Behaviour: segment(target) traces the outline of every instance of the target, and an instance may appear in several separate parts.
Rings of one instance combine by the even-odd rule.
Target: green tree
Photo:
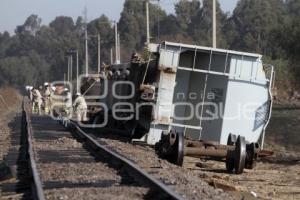
[[[232,18],[231,19],[235,25],[236,30],[238,33],[237,37],[232,42],[231,47],[236,49],[248,51],[256,52],[268,55],[272,55],[273,51],[272,44],[273,46],[273,41],[271,41],[272,35],[280,25],[284,24],[285,20],[285,7],[283,1],[279,0],[240,0],[237,5],[233,12]]]
[[[205,46],[211,46],[212,42],[212,1],[210,0],[203,0],[203,5],[198,10],[196,15],[192,17],[188,32],[188,34],[192,35],[193,39],[197,44]],[[217,17],[217,46],[220,47],[224,47],[226,46],[226,42],[224,38],[223,30],[223,26],[224,26],[227,18],[226,14],[224,14],[220,7],[220,5],[218,1],[216,1]]]
[[[83,17],[79,16],[76,21],[75,26],[75,27],[77,34],[82,35],[84,34],[85,27],[85,23]]]
[[[55,20],[50,23],[49,26],[55,30],[58,34],[63,35],[71,34],[75,29],[75,26],[72,18],[70,17],[62,16],[58,16],[60,17],[56,17]]]
[[[42,20],[38,16],[38,15],[33,14],[28,17],[23,25],[19,26],[17,26],[16,33],[19,34],[29,34],[35,36],[36,33],[39,29],[41,25]]]
[[[180,27],[179,28],[183,31],[187,31],[188,27],[190,26],[192,22],[192,18],[193,18],[196,16],[200,9],[200,1],[196,0],[188,1],[190,0],[181,0],[176,4],[175,5],[175,11],[177,18],[178,23]]]
[[[0,60],[0,64],[1,76],[0,75],[1,84],[10,84],[16,86],[21,86],[27,84],[38,85],[43,83],[47,78],[47,72],[49,67],[47,63],[38,53],[34,51],[29,51],[28,56],[16,57],[9,57]]]
[[[184,31],[180,28],[180,25],[178,21],[177,22],[177,17],[171,14],[166,17],[162,19],[159,23],[160,23],[160,35],[161,33],[160,41],[165,41],[165,40],[173,42],[190,43],[192,43],[193,39]]]
[[[126,0],[124,4],[123,10],[121,13],[121,17],[119,21],[119,29],[121,33],[120,38],[121,36],[121,41],[126,47],[129,56],[133,51],[139,50],[143,47],[146,40],[146,25],[145,10],[145,6],[144,1]],[[151,36],[155,37],[157,30],[155,24],[157,24],[157,19],[163,19],[166,15],[165,11],[161,10],[158,6],[149,3],[149,12]]]
[[[10,47],[11,43],[11,39],[9,34],[6,30],[2,35],[0,32],[0,59],[5,57],[6,56],[6,52],[9,47]]]
[[[114,47],[115,34],[114,30],[112,26],[113,24],[106,15],[101,15],[99,18],[95,19],[88,24],[88,30],[89,34],[95,36],[100,33],[101,41],[101,43],[100,41],[102,51],[101,52],[101,62],[110,63],[110,49]],[[90,54],[92,63],[91,63],[94,68],[95,71],[96,69],[97,63],[98,47],[98,43],[97,38],[94,37],[89,40]]]

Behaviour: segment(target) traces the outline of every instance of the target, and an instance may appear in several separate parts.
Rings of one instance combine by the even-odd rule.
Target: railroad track
[[[128,159],[113,151],[94,139],[86,133],[73,121],[63,122],[67,129],[57,122],[45,116],[40,116],[30,115],[27,108],[26,103],[23,103],[23,125],[27,132],[28,150],[30,168],[32,173],[34,190],[33,195],[35,199],[136,199],[184,199],[172,190],[166,185],[141,169],[135,163]]]
[[[31,172],[32,178],[32,197],[35,199],[44,200],[45,198],[43,191],[43,187],[41,182],[37,168],[37,165],[33,149],[33,145],[32,141],[33,135],[32,129],[30,125],[30,121],[31,122],[28,110],[28,106],[26,102],[24,101],[23,100],[22,107],[22,130],[24,134],[25,132],[25,137],[24,137],[27,148],[27,155],[29,160],[28,163]]]

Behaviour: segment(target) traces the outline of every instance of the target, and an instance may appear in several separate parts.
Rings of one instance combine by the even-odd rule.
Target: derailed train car
[[[146,135],[149,131],[152,119],[153,106],[155,89],[152,85],[156,83],[156,78],[158,73],[157,68],[157,59],[152,59],[148,62],[144,61],[141,57],[136,54],[134,54],[130,63],[109,65],[105,66],[99,75],[93,75],[82,79],[81,93],[84,95],[88,105],[88,114],[91,124],[100,131],[104,132],[108,131],[138,139]]]
[[[139,138],[150,144],[155,145],[158,154],[172,162],[181,165],[183,161],[184,156],[207,157],[225,161],[227,170],[242,173],[244,168],[253,168],[260,150],[263,146],[265,130],[271,114],[272,99],[271,90],[274,74],[272,66],[262,64],[262,55],[235,51],[176,43],[164,42],[160,44],[149,44],[149,50],[152,56],[146,61],[133,56],[132,63],[125,65],[108,66],[104,71],[98,91],[108,91],[105,97],[98,101],[107,105],[106,112],[103,108],[91,118],[95,125],[104,122],[106,117],[107,124],[100,130],[109,130],[131,135],[134,138]]]

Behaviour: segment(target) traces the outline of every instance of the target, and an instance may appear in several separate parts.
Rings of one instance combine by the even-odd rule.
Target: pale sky
[[[37,14],[41,18],[43,24],[47,24],[53,20],[57,16],[71,16],[75,20],[78,16],[83,15],[83,10],[86,2],[87,3],[88,13],[88,19],[90,20],[94,19],[98,17],[102,14],[104,14],[113,20],[118,20],[123,7],[124,0],[0,0],[0,32],[4,32],[6,30],[13,34],[17,25],[22,25],[28,16],[32,14]],[[227,12],[231,12],[234,8],[238,0],[219,0],[220,3],[223,10]],[[174,12],[174,4],[179,0],[160,0],[160,6],[164,9],[169,13]]]

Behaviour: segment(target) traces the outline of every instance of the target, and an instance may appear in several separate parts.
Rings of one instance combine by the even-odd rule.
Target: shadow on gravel
[[[206,168],[202,168],[201,171],[207,172],[211,172],[225,174],[231,174],[225,169],[214,169]]]
[[[16,181],[10,183],[2,184],[2,193],[13,194],[11,193],[21,194],[22,199],[31,199],[32,195],[31,190],[31,186],[32,180],[30,176],[29,164],[27,152],[27,143],[25,142],[26,134],[22,126],[22,118],[21,114],[17,114],[14,118],[8,125],[11,131],[11,146],[7,155],[5,158],[5,162],[9,165],[16,180]]]
[[[60,122],[53,120],[46,120],[49,119],[49,116],[43,115],[37,115],[33,114],[32,116],[31,114],[31,123],[32,127],[33,127],[37,130],[44,130],[46,126],[47,128],[47,132],[56,132],[63,131],[64,129],[64,127],[61,127],[59,130],[57,124]]]
[[[300,165],[300,158],[288,158],[290,157],[282,158],[275,158],[277,157],[273,158],[274,157],[270,158],[265,158],[261,159],[262,162],[267,163],[276,164],[289,166],[296,165]]]
[[[298,106],[293,107],[295,106],[281,106],[279,107],[273,107],[273,110],[276,111],[292,110],[300,110],[300,107]]]
[[[116,140],[123,142],[130,142],[131,140],[131,135],[126,131],[119,131],[115,129],[105,128],[87,128],[83,130],[89,133],[91,133],[96,136],[96,137],[109,139]]]
[[[91,159],[90,154],[87,152],[83,152],[79,150],[59,150],[61,151],[53,150],[38,150],[39,159],[39,163],[84,163],[93,163],[94,161],[95,160]],[[76,155],[76,157],[73,156]]]
[[[50,181],[43,182],[44,186],[43,188],[46,190],[52,189],[69,188],[79,188],[96,187],[100,187],[102,188],[111,187],[116,184],[116,181],[114,180],[104,180],[100,182],[86,182],[80,183],[68,182]]]

